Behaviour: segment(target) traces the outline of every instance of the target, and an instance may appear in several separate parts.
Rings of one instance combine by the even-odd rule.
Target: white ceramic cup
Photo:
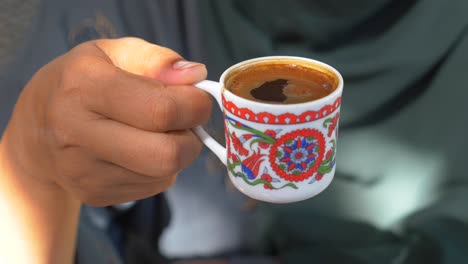
[[[215,82],[206,80],[196,84],[195,86],[209,93],[216,99],[224,114],[225,126],[226,147],[219,144],[200,127],[195,128],[194,132],[210,150],[214,152],[227,167],[229,177],[238,190],[250,197],[258,200],[275,203],[286,203],[304,200],[314,196],[321,192],[329,185],[333,178],[335,170],[336,145],[343,81],[341,74],[332,67],[321,62],[306,58],[285,56],[272,56],[253,59],[241,62],[227,69],[222,75],[219,82]],[[294,104],[271,104],[249,100],[238,96],[232,93],[224,84],[231,73],[268,62],[283,63],[305,66],[332,76],[336,81],[336,89],[328,95],[317,100]]]

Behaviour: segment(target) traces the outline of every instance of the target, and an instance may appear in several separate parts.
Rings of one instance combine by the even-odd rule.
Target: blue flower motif
[[[283,154],[279,161],[287,166],[286,169],[290,172],[298,168],[301,171],[306,170],[316,160],[316,156],[315,149],[316,145],[313,141],[309,142],[304,138],[299,137],[289,144],[285,145],[282,149],[283,149]]]

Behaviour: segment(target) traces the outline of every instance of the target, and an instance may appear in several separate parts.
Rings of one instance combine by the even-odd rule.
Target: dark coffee
[[[338,79],[331,71],[318,65],[301,63],[294,61],[286,61],[282,62],[267,62],[251,65],[247,65],[236,70],[229,74],[226,79],[226,86],[228,90],[237,95],[246,99],[261,102],[277,104],[293,104],[306,102],[316,100],[326,96],[334,91],[338,85]]]

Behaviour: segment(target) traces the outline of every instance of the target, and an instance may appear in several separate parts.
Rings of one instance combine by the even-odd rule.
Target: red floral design
[[[338,113],[333,117],[332,122],[329,126],[328,129],[328,137],[331,137],[333,132],[335,129],[337,125],[339,118],[339,113]]]
[[[228,153],[230,160],[232,160],[234,162],[238,162],[239,160],[237,156],[235,154],[228,152],[229,154]]]
[[[324,175],[320,173],[317,172],[315,176],[315,180],[318,181],[320,181],[322,179]]]
[[[234,149],[239,153],[239,155],[243,156],[247,156],[249,154],[248,150],[244,147],[243,147],[242,143],[238,137],[236,135],[234,131],[232,134],[232,141]]]
[[[272,177],[267,173],[265,173],[261,175],[261,179],[265,181],[270,182],[272,181]],[[271,190],[274,189],[270,186],[266,184],[264,184],[264,188],[267,189]]]
[[[286,180],[297,182],[302,181],[312,176],[317,170],[322,162],[325,150],[325,140],[323,134],[319,131],[315,129],[304,129],[291,132],[284,135],[275,142],[270,151],[269,157],[270,165],[277,175]]]
[[[338,124],[339,115],[325,119],[323,126],[326,130],[324,134],[316,129],[302,129],[289,132],[278,136],[282,129],[276,129],[258,130],[254,127],[246,126],[243,122],[225,115],[225,125],[226,139],[229,163],[228,170],[236,177],[242,178],[246,184],[253,186],[260,185],[269,190],[283,189],[284,187],[298,189],[294,182],[300,182],[312,177],[309,183],[322,180],[331,171],[335,164],[334,158],[335,152],[335,139],[331,139],[332,148],[327,150],[325,144],[325,139],[324,135],[329,133],[329,128]],[[284,122],[290,122],[293,116],[286,116]],[[268,156],[268,164],[264,165],[265,156]],[[268,173],[268,169],[272,169],[272,174]],[[286,180],[285,184],[279,178]],[[327,107],[323,112],[328,112]],[[263,173],[259,171],[263,167]],[[280,186],[272,186],[273,183]]]
[[[236,106],[233,102],[226,100],[224,96],[222,96],[222,101],[225,109],[234,115],[243,119],[258,123],[269,124],[298,124],[305,123],[320,119],[325,117],[331,114],[336,110],[337,110],[341,103],[341,97],[338,97],[332,105],[326,105],[317,111],[307,111],[302,113],[298,115],[290,113],[286,113],[277,115],[267,112],[254,113],[253,111],[247,108],[240,108]]]
[[[245,134],[240,137],[240,141],[243,143],[252,138],[253,135],[251,134]]]
[[[265,131],[265,134],[271,137],[271,138],[275,138],[276,136],[276,132],[273,130],[269,129]]]
[[[242,161],[241,167],[243,172],[244,172],[249,179],[254,179],[257,177],[259,170],[260,165],[263,161],[262,157],[266,156],[262,154],[260,154],[260,151],[256,151],[258,152],[253,152],[253,154]]]
[[[270,130],[270,129],[265,131],[265,134],[271,137],[271,138],[275,138],[276,136],[276,132],[274,130]],[[264,142],[260,142],[258,143],[261,148],[266,149],[270,146],[268,143]]]
[[[276,116],[270,113],[266,112],[262,112],[258,114],[257,115],[257,119],[255,119],[261,123],[265,123],[268,124],[274,122]],[[224,100],[223,101],[224,103]]]
[[[230,133],[228,127],[227,121],[225,119],[224,124],[224,129],[226,141],[226,143],[227,150],[228,156],[231,152],[231,138]]]

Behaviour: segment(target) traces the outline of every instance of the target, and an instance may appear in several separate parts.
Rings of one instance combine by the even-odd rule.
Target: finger
[[[76,131],[74,137],[80,137],[83,147],[87,148],[100,159],[114,163],[122,167],[140,174],[151,176],[157,178],[163,178],[170,177],[188,166],[198,155],[202,147],[201,143],[195,135],[189,130],[164,133],[156,133],[145,131],[116,122],[112,120],[91,120],[74,129]],[[92,131],[89,127],[93,127]]]
[[[176,179],[175,175],[162,178],[157,178],[145,175],[139,174],[122,167],[115,164],[104,161],[95,161],[93,165],[88,167],[89,171],[87,177],[93,179],[86,181],[91,183],[83,186],[74,186],[78,193],[77,195],[81,201],[87,204],[95,206],[105,206],[143,199],[155,195],[164,191],[171,187]]]
[[[108,162],[94,159],[92,154],[84,150],[76,151],[76,148],[64,149],[62,162],[57,165],[60,177],[56,181],[68,192],[81,201],[87,204],[97,206],[102,206],[136,200],[148,197],[164,191],[171,187],[176,179],[175,175],[169,176],[162,178],[157,178],[133,172],[115,164]]]
[[[111,69],[101,61],[88,62],[83,58],[84,62],[73,62],[88,65],[93,62],[99,70],[90,69],[89,66],[82,67],[78,66],[68,66],[69,71],[73,71],[69,81],[73,85],[80,84],[82,102],[87,109],[114,120],[145,130],[159,132],[189,129],[205,123],[209,120],[212,105],[209,95],[195,87],[186,85],[168,87],[155,80],[118,70]],[[81,71],[80,75],[75,74]]]
[[[80,102],[86,105],[89,110],[99,113],[109,118],[146,130],[159,132],[192,128],[205,122],[209,119],[211,104],[209,96],[205,93],[193,87],[181,87],[179,91],[171,92],[160,82],[153,79],[133,74],[115,67],[101,50],[97,46],[89,45],[80,45],[71,52],[62,67],[61,86],[68,91],[72,90],[74,95],[79,94]],[[70,92],[64,94],[68,97]],[[190,70],[184,68],[184,72]]]
[[[207,70],[205,65],[200,63],[183,60],[179,60],[172,64],[171,68],[165,68],[160,71],[159,74],[153,76],[149,75],[144,75],[156,79],[166,84],[193,84],[201,81],[206,79],[207,75]]]
[[[179,54],[172,50],[167,48],[152,44],[141,39],[128,37],[119,39],[105,39],[95,41],[96,46],[106,54],[115,66],[126,71],[139,75],[143,75],[160,81],[166,84],[192,84],[205,79],[207,74],[206,67],[202,64],[194,62],[185,61]]]
[[[124,202],[133,201],[149,197],[165,191],[171,187],[175,182],[176,178],[176,174],[170,175],[163,178],[158,178],[136,173],[118,165],[104,161],[96,161],[96,169],[102,176],[101,181],[97,182],[95,188],[98,194],[106,194],[105,196],[94,200],[102,200],[107,201],[108,204],[115,204]]]
[[[131,184],[148,184],[160,182],[162,180],[159,178],[138,173],[137,173],[119,165],[108,161],[99,159],[100,160],[93,160],[94,165],[89,167],[95,167],[95,173],[98,172],[99,181],[95,182],[101,182],[104,184],[109,184],[115,186],[123,186]],[[170,178],[176,175],[170,175],[166,178]]]
[[[114,205],[123,203],[133,201],[144,199],[155,195],[160,193],[166,190],[166,189],[161,188],[162,185],[158,183],[144,184],[141,183],[137,184],[131,184],[123,186],[110,186],[101,188],[97,188],[95,192],[84,194],[83,196],[79,197],[80,201],[88,205],[99,207],[106,206]],[[112,187],[111,191],[108,190]]]

